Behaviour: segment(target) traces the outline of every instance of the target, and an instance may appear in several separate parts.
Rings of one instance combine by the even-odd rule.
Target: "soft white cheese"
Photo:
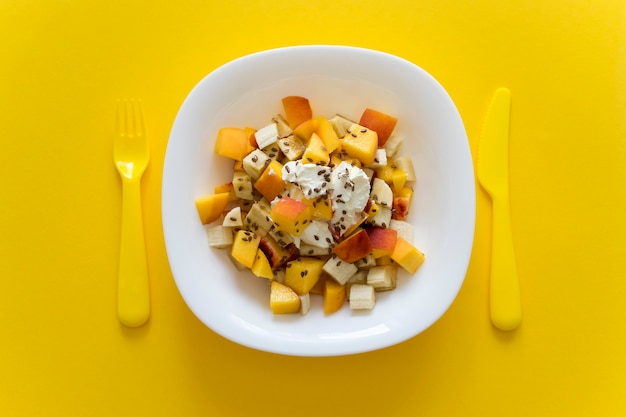
[[[370,183],[369,178],[363,170],[344,161],[333,169],[331,176],[332,187],[331,196],[333,211],[332,224],[337,226],[343,232],[351,226],[355,224],[359,218],[359,214],[363,211],[368,201],[370,190]]]
[[[283,166],[282,175],[283,180],[298,185],[306,198],[313,198],[321,195],[325,195],[330,187],[330,178],[331,170],[329,167],[312,164],[304,164],[299,161],[290,161]]]

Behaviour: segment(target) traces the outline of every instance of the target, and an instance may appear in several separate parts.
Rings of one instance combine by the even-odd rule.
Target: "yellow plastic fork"
[[[117,100],[117,131],[115,139],[113,156],[115,165],[122,179],[122,211],[118,287],[118,317],[123,324],[130,327],[137,327],[143,325],[150,317],[150,294],[142,216],[141,195],[140,187],[142,175],[149,162],[149,146],[145,133],[141,102],[132,100]]]

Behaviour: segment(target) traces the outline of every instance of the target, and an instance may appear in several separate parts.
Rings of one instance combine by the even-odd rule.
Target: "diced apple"
[[[271,217],[273,220],[276,227],[280,230],[291,234],[298,237],[308,225],[311,220],[311,214],[310,207],[304,203],[289,197],[283,197],[271,208]]]
[[[242,161],[245,156],[254,149],[250,144],[248,134],[244,129],[228,127],[219,129],[214,147],[214,152],[222,156],[238,161]]]
[[[283,166],[278,161],[272,160],[267,166],[259,178],[254,184],[254,187],[269,201],[273,200],[284,188],[284,182],[282,178],[282,170]]]
[[[290,314],[299,312],[301,305],[300,297],[289,286],[273,280],[270,287],[270,308],[274,314]]]
[[[390,256],[393,252],[397,239],[397,231],[389,228],[375,227],[371,227],[366,229],[368,235],[373,249],[372,254],[375,259],[385,256]]]
[[[213,222],[221,216],[225,209],[229,201],[229,192],[223,192],[225,193],[212,194],[196,198],[195,203],[197,211],[201,220],[202,224],[208,224]]]
[[[298,295],[303,295],[309,292],[311,288],[315,285],[321,276],[324,263],[322,259],[311,257],[301,257],[288,263],[286,269],[285,284],[292,288]]]
[[[359,230],[338,244],[333,248],[333,252],[344,261],[349,263],[353,263],[359,259],[364,257],[371,253],[373,249],[368,234],[363,228]]]
[[[286,119],[290,127],[294,129],[302,123],[312,118],[313,113],[308,99],[300,96],[287,96],[282,99],[282,102],[285,113]]]
[[[359,124],[375,131],[378,136],[378,146],[382,147],[388,139],[395,128],[397,122],[397,118],[373,109],[367,108],[363,113],[360,119]]]
[[[423,253],[410,243],[402,238],[398,238],[393,252],[390,258],[407,271],[412,274],[416,272],[425,260],[425,257]]]

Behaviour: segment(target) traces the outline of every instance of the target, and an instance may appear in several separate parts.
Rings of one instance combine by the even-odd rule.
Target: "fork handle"
[[[497,195],[492,196],[493,217],[491,270],[490,283],[490,302],[491,320],[496,327],[502,330],[513,330],[520,324],[522,316],[520,292],[512,235],[510,213],[510,205],[508,193],[501,196]]]
[[[134,179],[124,178],[122,182],[122,210],[120,251],[118,285],[118,317],[123,324],[130,327],[137,327],[143,325],[148,319],[150,315],[150,294],[142,215],[140,184],[141,177]]]

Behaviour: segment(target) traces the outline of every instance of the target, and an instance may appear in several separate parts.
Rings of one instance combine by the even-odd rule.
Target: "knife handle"
[[[492,196],[493,215],[491,272],[490,281],[490,309],[492,324],[502,330],[513,330],[520,324],[522,315],[521,308],[521,300],[512,235],[510,213],[510,203],[508,193],[501,196]]]

